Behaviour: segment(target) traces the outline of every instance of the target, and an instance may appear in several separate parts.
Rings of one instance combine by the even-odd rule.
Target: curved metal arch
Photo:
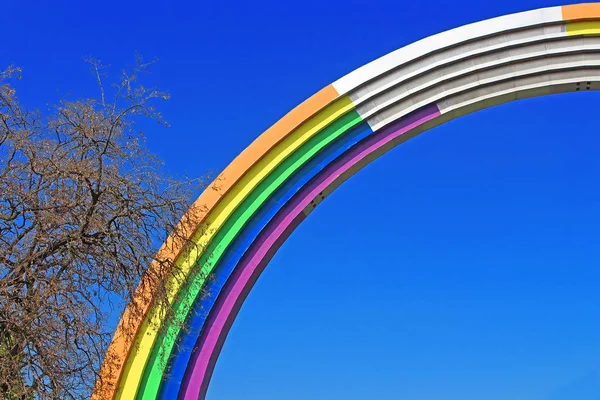
[[[495,105],[518,99],[546,94],[547,90],[534,87],[519,92],[502,95],[471,105],[467,105],[454,113],[440,114],[437,110],[426,107],[415,112],[421,117],[408,126],[395,124],[382,130],[371,142],[358,146],[327,169],[288,204],[286,209],[280,214],[281,219],[275,219],[254,243],[260,243],[249,250],[246,260],[241,261],[235,274],[222,291],[216,305],[211,312],[210,318],[197,342],[190,364],[193,368],[188,371],[187,386],[183,387],[185,398],[204,398],[219,353],[232,323],[248,293],[276,251],[310,212],[342,183],[375,159],[405,141],[423,132],[457,117],[488,107],[484,102],[489,101]],[[576,91],[577,82],[562,83],[558,80],[550,93]],[[600,71],[594,70],[595,76],[586,75],[583,79],[593,79],[595,90],[600,89]]]
[[[309,143],[343,118],[356,114],[359,119],[337,130],[337,139],[325,147],[313,151],[312,158],[316,160],[330,147],[341,146],[341,137],[347,135],[361,123],[371,132],[328,162],[284,204],[279,204],[276,213],[264,228],[245,241],[251,243],[226,276],[221,276],[216,298],[208,304],[210,312],[200,319],[201,329],[194,349],[175,351],[175,359],[187,362],[185,377],[173,379],[181,398],[195,398],[204,396],[217,357],[229,327],[250,288],[276,249],[311,210],[340,184],[369,162],[400,143],[432,127],[482,108],[526,97],[574,91],[600,89],[600,38],[593,36],[600,33],[600,4],[581,5],[549,8],[501,17],[469,25],[436,35],[405,47],[360,68],[326,88],[294,110],[262,135],[233,161],[211,188],[201,195],[189,212],[194,241],[209,247],[218,236],[220,228],[237,229],[226,246],[236,246],[239,234],[268,203],[265,198],[241,220],[239,211],[271,175],[278,173],[285,162],[302,153],[306,159]],[[159,394],[156,376],[164,370],[159,363],[173,352],[173,338],[159,336],[157,327],[162,323],[150,307],[153,294],[148,284],[137,295],[148,313],[144,319],[123,317],[107,355],[94,396],[98,398],[154,398]],[[189,266],[189,272],[202,254],[182,250],[184,245],[171,239],[161,250],[161,254]],[[181,313],[187,324],[194,324],[194,318],[188,315],[192,304],[202,302],[184,286],[174,285],[172,301],[187,296],[189,305],[182,306]],[[189,278],[204,285],[205,281],[192,272]],[[301,164],[289,174],[306,173]],[[218,260],[209,269],[219,268]],[[165,396],[166,382],[160,396]],[[176,330],[175,336],[186,337]],[[274,186],[271,195],[279,193]]]

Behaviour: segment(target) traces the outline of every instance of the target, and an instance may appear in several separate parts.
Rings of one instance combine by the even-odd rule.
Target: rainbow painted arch
[[[163,328],[163,313],[152,305],[153,292],[150,285],[140,286],[135,296],[144,313],[135,315],[127,307],[110,346],[92,397],[96,400],[123,399],[196,399],[205,397],[214,366],[230,327],[248,293],[278,248],[317,205],[338,186],[370,162],[397,145],[437,125],[484,108],[519,99],[549,94],[600,89],[600,2],[540,9],[496,18],[468,25],[426,38],[388,54],[352,72],[323,89],[291,111],[239,154],[192,206],[186,216],[194,222],[188,239],[198,246],[185,246],[170,237],[159,251],[160,258],[172,258],[186,278],[182,281],[167,275],[169,298],[176,310],[178,321]],[[207,291],[210,296],[198,296]]]

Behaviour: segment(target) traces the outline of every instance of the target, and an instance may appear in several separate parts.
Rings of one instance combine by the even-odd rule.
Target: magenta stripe
[[[278,238],[268,251],[254,270],[249,280],[244,287],[242,292],[237,298],[232,310],[227,317],[225,324],[219,335],[218,340],[209,359],[208,365],[200,390],[200,394],[198,398],[204,399],[213,373],[216,362],[226,338],[233,323],[247,296],[252,289],[255,283],[272,258],[281,246],[293,232],[296,228],[308,215],[302,212],[296,216],[290,224]],[[235,284],[243,271],[238,269],[231,286],[232,288]],[[231,290],[229,290],[222,299],[226,299]],[[207,342],[202,339],[201,343]]]
[[[253,284],[253,277],[272,247],[276,244],[288,228],[301,222],[293,223],[307,205],[342,174],[371,153],[397,137],[440,114],[436,105],[430,105],[414,112],[379,132],[369,137],[325,168],[316,179],[312,181],[285,206],[261,235],[237,267],[240,272],[231,278],[216,304],[202,333],[190,362],[179,398],[194,400],[200,397],[204,398],[216,359],[213,355],[225,338],[223,334],[228,330],[227,321],[233,319],[228,316],[237,314],[236,306],[238,299],[248,292],[247,286]]]

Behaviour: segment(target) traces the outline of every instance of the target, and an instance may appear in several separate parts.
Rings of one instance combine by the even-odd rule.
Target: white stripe
[[[562,7],[551,7],[537,10],[523,12],[495,18],[470,24],[428,37],[399,49],[359,68],[334,82],[333,85],[340,95],[346,94],[360,85],[405,63],[429,53],[472,39],[506,31],[543,24],[562,21]]]

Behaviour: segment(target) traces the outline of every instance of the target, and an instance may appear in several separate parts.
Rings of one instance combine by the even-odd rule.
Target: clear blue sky
[[[212,400],[330,399],[491,400],[600,400],[600,189],[597,182],[600,171],[600,94],[579,93],[513,103],[480,112],[437,128],[397,148],[347,182],[310,216],[278,253],[247,300],[223,350],[207,397]],[[0,18],[4,33],[0,64],[16,63],[24,68],[24,81],[18,86],[23,100],[41,108],[70,92],[77,96],[92,94],[93,82],[81,57],[91,54],[117,67],[131,62],[135,51],[160,60],[150,80],[171,92],[172,100],[162,108],[172,125],[171,130],[149,130],[149,147],[164,159],[170,172],[193,175],[219,171],[256,136],[291,108],[322,87],[374,58],[428,35],[482,19],[562,3],[535,0],[414,2],[370,0],[187,1],[47,1],[3,0]],[[372,193],[364,203],[355,202],[366,191]]]

